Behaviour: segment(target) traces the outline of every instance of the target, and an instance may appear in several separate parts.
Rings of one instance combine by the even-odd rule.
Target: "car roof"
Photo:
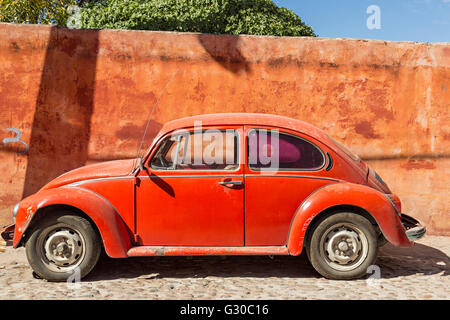
[[[154,142],[158,141],[161,137],[169,133],[178,129],[185,129],[195,127],[197,121],[201,121],[203,126],[215,126],[238,125],[261,126],[271,126],[275,128],[282,128],[299,132],[315,139],[324,144],[345,159],[348,158],[343,150],[340,149],[328,135],[322,130],[309,123],[299,120],[280,115],[256,113],[217,113],[213,114],[207,114],[188,117],[178,119],[167,122],[161,129],[155,138]],[[356,163],[349,162],[353,167]]]
[[[199,115],[177,119],[166,123],[159,132],[158,136],[161,136],[178,129],[190,128],[195,126],[197,122],[201,121],[201,126],[241,125],[264,126],[271,126],[279,128],[284,128],[303,133],[319,140],[329,140],[327,134],[318,128],[306,122],[283,116],[270,114],[254,113],[218,113],[212,114]]]

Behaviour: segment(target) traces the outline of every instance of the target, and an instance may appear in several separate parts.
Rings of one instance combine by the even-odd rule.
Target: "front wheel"
[[[82,217],[73,215],[71,212],[63,212],[46,217],[32,230],[31,234],[26,243],[26,252],[27,258],[34,272],[40,277],[49,281],[65,281],[72,276],[76,279],[77,274],[81,279],[91,271],[98,261],[101,251],[101,245],[97,234],[88,220]]]
[[[378,251],[378,242],[376,231],[370,222],[365,218],[357,214],[346,212],[342,212],[323,218],[316,226],[309,240],[309,244],[307,248],[308,257],[312,265],[320,274],[329,279],[341,280],[356,279],[362,277],[367,273],[368,267],[374,263],[376,259]]]

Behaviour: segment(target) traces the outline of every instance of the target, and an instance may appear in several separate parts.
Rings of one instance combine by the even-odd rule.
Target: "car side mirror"
[[[139,167],[141,171],[147,170],[146,169],[144,165],[141,157],[139,157],[138,164]]]

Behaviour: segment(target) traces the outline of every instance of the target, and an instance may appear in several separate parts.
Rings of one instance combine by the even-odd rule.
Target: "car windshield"
[[[333,143],[346,154],[353,160],[356,161],[360,161],[360,160],[359,156],[354,153],[345,146],[342,144],[338,142],[329,136],[328,136]]]

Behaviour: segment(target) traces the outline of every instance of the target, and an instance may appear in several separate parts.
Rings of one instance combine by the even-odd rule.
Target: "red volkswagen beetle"
[[[50,182],[35,194],[21,201],[14,209],[15,224],[13,247],[25,246],[28,261],[38,276],[53,281],[65,281],[76,269],[83,278],[94,268],[102,249],[112,258],[164,255],[299,255],[304,249],[312,265],[323,276],[332,279],[353,279],[363,276],[376,259],[378,248],[387,241],[397,246],[408,247],[425,234],[425,228],[416,220],[401,213],[401,203],[379,176],[355,155],[317,128],[304,122],[280,116],[260,114],[213,114],[185,118],[169,122],[162,128],[145,156],[134,160],[119,160],[86,166],[66,173]]]

